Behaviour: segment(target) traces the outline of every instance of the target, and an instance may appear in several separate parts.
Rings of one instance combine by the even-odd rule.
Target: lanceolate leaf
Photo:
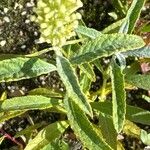
[[[141,137],[140,136],[140,134],[141,130],[140,127],[139,127],[135,124],[132,122],[128,120],[125,120],[125,125],[124,123],[123,131],[126,135],[131,136],[137,138]]]
[[[89,63],[85,63],[81,65],[80,66],[81,70],[86,74],[91,81],[95,82],[96,79],[95,74],[92,67]]]
[[[17,81],[19,80],[32,78],[38,76],[42,74],[45,74],[56,70],[56,68],[55,66],[44,61],[40,59],[36,58],[30,58],[16,57],[18,58],[7,59],[0,61],[0,82]]]
[[[42,148],[48,144],[54,141],[55,139],[60,137],[68,126],[68,123],[65,121],[58,121],[60,122],[56,122],[49,125],[40,131],[36,137],[30,142],[28,144],[25,148],[25,150],[41,150],[41,148]]]
[[[111,65],[111,75],[112,91],[112,100],[113,108],[112,106],[113,120],[114,126],[117,132],[119,133],[122,129],[124,124],[126,109],[126,96],[124,82],[124,76],[122,72],[122,70],[120,66],[118,66],[114,60]]]
[[[29,95],[41,95],[47,97],[52,97],[55,98],[53,97],[58,98],[62,98],[63,96],[62,92],[58,91],[53,90],[55,89],[41,88],[36,88],[28,92]]]
[[[72,67],[70,63],[66,58],[59,56],[58,55],[56,59],[57,65],[57,69],[62,81],[63,81],[64,84],[66,88],[68,96],[84,111],[91,116],[92,114],[92,110],[89,103],[88,104],[88,100],[81,90],[80,87],[78,80]]]
[[[117,133],[114,127],[112,117],[109,115],[103,113],[99,113],[99,127],[104,138],[109,145],[115,150],[117,147]]]
[[[127,105],[126,108],[126,119],[130,120],[131,121],[143,124],[150,125],[150,111],[145,110],[138,107],[134,107],[134,106]],[[92,108],[97,110],[103,113],[105,113],[109,115],[112,115],[112,104],[109,102],[95,102],[91,103]]]
[[[77,27],[76,32],[81,34],[92,39],[94,39],[100,35],[102,34],[98,31],[92,28],[90,28],[82,26],[78,26],[78,29]]]
[[[139,57],[150,58],[150,46],[144,46],[146,47],[142,47],[142,48],[131,51],[124,52],[123,55],[128,56]]]
[[[85,146],[86,147],[91,150],[112,150],[108,144],[102,139],[96,131],[93,126],[90,122],[87,117],[84,113],[78,106],[78,105],[74,103],[75,102],[71,100],[73,99],[65,98],[64,103],[65,103],[65,107],[68,113],[67,112],[68,119],[72,128],[77,136],[78,136]]]
[[[121,16],[124,16],[126,12],[125,6],[123,4],[121,0],[112,0],[112,3],[114,6],[119,12],[120,15],[121,13]]]
[[[26,112],[24,111],[11,111],[13,112],[9,111],[11,112],[1,112],[0,115],[0,123],[8,120],[15,117],[20,115]]]
[[[150,132],[149,134],[144,130],[142,130],[140,136],[141,139],[144,144],[149,145],[150,145]]]
[[[70,149],[67,143],[61,140],[57,141],[56,139],[56,141],[51,143],[47,145],[43,148],[40,150],[69,150]]]
[[[76,64],[81,64],[83,63],[92,61],[98,58],[111,56],[112,55],[119,52],[123,52],[134,49],[140,48],[144,46],[145,44],[141,37],[135,35],[119,34],[102,34],[102,35],[91,41],[87,43],[83,46],[81,47],[80,52],[80,53],[75,56],[71,59],[71,63]]]
[[[126,82],[130,84],[139,88],[145,89],[146,90],[150,90],[150,75],[149,74],[145,75],[138,74],[135,74],[131,75],[126,75]]]
[[[106,34],[111,33],[118,33],[120,27],[125,19],[122,19],[118,21],[105,28],[102,32],[103,33],[108,33]]]
[[[127,13],[127,14],[126,18],[121,27],[120,30],[121,33],[130,33],[128,34],[132,33],[133,30],[137,21],[139,18],[142,8],[144,5],[146,1],[147,0],[133,0],[130,8]]]
[[[34,95],[36,96],[29,96],[17,97],[5,100],[6,101],[0,102],[0,112],[14,111],[19,110],[25,110],[40,109],[44,109],[52,107],[60,104],[62,100],[54,98],[49,98],[42,96]]]
[[[80,79],[80,86],[83,92],[86,94],[89,92],[91,85],[92,81],[88,78],[86,74],[82,73],[81,72]]]

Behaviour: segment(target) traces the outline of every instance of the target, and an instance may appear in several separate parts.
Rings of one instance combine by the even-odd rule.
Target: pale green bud
[[[36,20],[40,25],[41,29],[41,36],[40,41],[43,42],[45,41],[52,44],[54,46],[61,46],[65,44],[65,42],[73,36],[75,36],[75,32],[74,31],[78,26],[78,20],[81,19],[81,15],[80,14],[75,12],[78,8],[82,7],[83,3],[79,0],[38,0],[37,5],[38,6],[35,10],[38,16],[37,19],[33,18],[32,20]]]

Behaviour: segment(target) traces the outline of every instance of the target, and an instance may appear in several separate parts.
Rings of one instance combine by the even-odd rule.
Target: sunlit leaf
[[[96,131],[93,126],[90,122],[87,117],[84,113],[75,102],[68,98],[65,98],[64,103],[65,103],[65,107],[68,113],[67,112],[68,119],[72,128],[73,129],[75,133],[79,138],[85,146],[86,147],[91,150],[112,150],[110,146],[102,139]]]
[[[112,110],[113,120],[114,126],[116,130],[118,133],[122,130],[124,123],[125,119],[126,107],[126,97],[124,81],[124,73],[123,75],[122,70],[120,66],[118,66],[114,60],[111,64],[111,75],[112,91],[112,103],[113,105]]]
[[[77,27],[76,32],[83,35],[92,39],[94,39],[100,35],[101,35],[101,32],[98,31],[92,28],[90,28],[83,26],[78,26],[78,29]]]
[[[150,125],[150,111],[142,109],[138,107],[127,105],[126,106],[126,119],[127,119],[134,122],[143,124],[148,125]],[[112,115],[112,104],[109,102],[92,102],[91,104],[92,108],[97,110],[103,113],[105,113],[111,115]]]
[[[68,95],[81,109],[87,113],[87,114],[92,115],[92,111],[89,103],[88,100],[81,90],[80,87],[77,77],[71,64],[66,58],[59,56],[58,55],[56,59],[57,63],[57,69],[62,81],[63,81],[64,84],[66,88]]]
[[[63,93],[59,91],[53,90],[55,89],[41,88],[36,88],[28,92],[29,95],[40,95],[48,97],[58,98],[62,98],[63,97]]]
[[[65,121],[60,121],[53,123],[42,129],[33,140],[30,141],[25,148],[25,150],[41,150],[41,148],[42,148],[48,144],[52,142],[57,138],[61,138],[60,137],[68,126],[68,123]]]
[[[104,139],[105,139],[106,142],[114,149],[116,149],[117,145],[117,132],[115,130],[113,123],[112,117],[109,115],[103,113],[99,113],[99,126]]]
[[[128,34],[132,33],[133,30],[136,24],[136,23],[140,16],[141,11],[146,1],[147,0],[133,0],[131,5],[127,13],[125,20],[122,25],[120,29],[120,32],[123,33],[130,33]]]
[[[40,109],[44,109],[52,107],[60,104],[62,100],[54,98],[48,98],[43,96],[33,95],[35,96],[30,96],[16,97],[9,99],[6,100],[2,102],[0,102],[0,112],[14,111],[19,110],[25,110]]]
[[[4,112],[1,112],[0,114],[0,123],[8,120],[15,117],[19,116],[24,113],[26,112],[24,111],[8,111]],[[1,111],[1,108],[0,110]]]
[[[150,90],[150,75],[148,74],[144,75],[143,73],[143,75],[139,74],[135,74],[131,75],[126,75],[126,82],[130,84],[139,88],[145,89],[146,90]]]
[[[53,65],[42,60],[38,58],[32,58],[16,57],[18,58],[7,59],[0,61],[0,82],[18,81],[19,80],[32,78],[43,74],[47,74],[48,73],[56,70],[56,67]]]
[[[111,56],[112,55],[119,52],[123,52],[134,49],[140,48],[144,46],[145,44],[141,37],[135,35],[119,34],[102,34],[102,35],[93,40],[92,40],[81,47],[80,52],[75,56],[71,59],[71,63],[76,64],[81,64],[87,62],[93,61],[98,58]]]

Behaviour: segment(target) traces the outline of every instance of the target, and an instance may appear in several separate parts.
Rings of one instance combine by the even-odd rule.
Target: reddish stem
[[[7,133],[2,129],[0,129],[0,131],[4,136],[6,138],[10,140],[20,146],[21,150],[23,147],[24,146],[13,137]]]

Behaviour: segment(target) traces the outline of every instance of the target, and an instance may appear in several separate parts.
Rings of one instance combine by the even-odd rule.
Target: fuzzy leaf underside
[[[71,59],[71,63],[74,64],[81,64],[86,62],[90,62],[98,58],[111,56],[112,55],[119,52],[124,52],[130,50],[137,49],[143,47],[145,44],[142,38],[138,36],[134,35],[132,35],[117,33],[119,34],[103,34],[98,37],[95,39],[90,41],[81,47],[80,51],[77,55],[72,58]]]
[[[29,58],[21,57],[17,57],[15,58],[7,59],[0,61],[0,82],[18,81],[19,80],[32,78],[43,74],[47,74],[48,73],[56,70],[56,68],[55,66],[44,61],[38,58]]]

